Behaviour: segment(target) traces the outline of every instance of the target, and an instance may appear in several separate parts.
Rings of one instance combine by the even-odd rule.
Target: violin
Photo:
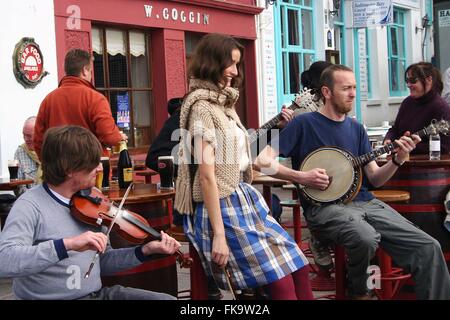
[[[96,188],[82,190],[72,196],[71,203],[71,212],[74,217],[81,221],[90,225],[99,226],[103,225],[109,227],[113,221],[114,223],[112,230],[118,233],[119,236],[131,243],[136,244],[143,244],[151,237],[157,240],[161,240],[161,234],[156,230],[150,226],[147,220],[138,214],[122,208],[119,213],[118,209],[101,191]],[[186,267],[190,267],[193,259],[185,257],[181,251],[177,250],[175,253],[177,256],[177,260],[181,268]]]

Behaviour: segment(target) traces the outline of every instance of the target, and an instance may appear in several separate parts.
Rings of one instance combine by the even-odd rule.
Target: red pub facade
[[[94,80],[96,88],[108,97],[111,104],[112,112],[118,124],[129,136],[130,146],[137,148],[147,148],[168,117],[167,102],[170,98],[183,96],[187,90],[187,73],[188,63],[194,47],[204,33],[224,33],[238,38],[245,48],[244,66],[245,80],[237,108],[244,123],[250,128],[258,127],[258,100],[256,72],[256,49],[255,45],[256,33],[255,16],[264,9],[256,6],[254,0],[244,0],[222,1],[215,0],[163,1],[133,0],[104,0],[100,1],[78,0],[54,0],[58,75],[59,80],[64,76],[64,57],[67,51],[73,48],[81,48],[94,53]]]

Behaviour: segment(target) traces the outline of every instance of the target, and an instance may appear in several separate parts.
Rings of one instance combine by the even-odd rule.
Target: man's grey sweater
[[[49,190],[47,185],[40,185],[29,190],[16,201],[8,216],[6,224],[0,235],[0,277],[13,277],[13,292],[18,299],[77,299],[99,290],[102,286],[100,274],[105,275],[110,274],[136,266],[144,260],[141,247],[114,249],[110,247],[102,254],[93,269],[89,278],[85,279],[84,275],[95,254],[92,250],[81,252],[67,251],[62,239],[77,236],[87,231],[99,232],[100,228],[93,227],[78,221],[71,215],[69,206],[59,199]]]

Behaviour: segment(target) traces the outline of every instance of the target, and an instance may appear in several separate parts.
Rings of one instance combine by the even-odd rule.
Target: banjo
[[[316,168],[325,168],[330,181],[328,188],[324,190],[316,189],[296,184],[298,190],[311,204],[316,205],[342,203],[348,203],[357,195],[362,183],[362,168],[377,157],[394,150],[398,145],[394,142],[372,151],[366,154],[356,157],[346,150],[336,147],[322,147],[308,154],[300,166],[300,171],[307,171]],[[428,135],[441,133],[447,135],[450,125],[448,121],[442,120],[439,121],[433,120],[429,126],[415,133],[421,138]]]

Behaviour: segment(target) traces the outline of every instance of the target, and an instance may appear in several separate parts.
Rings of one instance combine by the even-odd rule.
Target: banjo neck
[[[355,168],[358,167],[362,167],[374,160],[378,157],[382,155],[392,151],[399,146],[398,145],[395,141],[393,142],[388,144],[382,147],[360,156],[353,159],[352,163]],[[422,138],[430,134],[427,130],[427,128],[420,130],[414,134],[420,136],[418,137]]]
[[[282,114],[281,112],[277,114],[277,115],[257,129],[250,135],[248,139],[250,144],[254,143],[258,138],[269,130],[277,126],[277,125],[282,119]],[[300,107],[295,100],[294,100],[290,106],[286,108],[288,109],[293,110],[300,108]]]

